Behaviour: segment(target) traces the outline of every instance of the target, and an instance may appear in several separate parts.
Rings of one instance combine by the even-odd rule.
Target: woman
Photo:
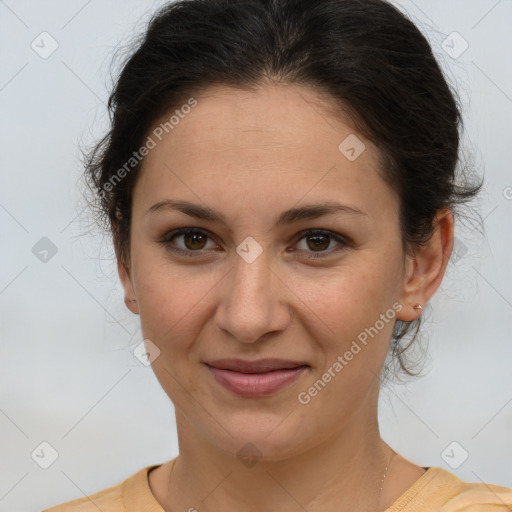
[[[395,362],[408,374],[402,341],[419,327],[422,311],[441,283],[452,251],[455,207],[476,195],[482,184],[468,185],[458,173],[460,110],[425,37],[399,10],[383,0],[186,0],[164,6],[152,20],[142,42],[124,66],[108,104],[113,114],[111,130],[90,155],[86,171],[112,233],[127,308],[140,317],[147,359],[175,407],[180,456],[164,464],[144,468],[120,484],[46,511],[281,511],[503,511],[512,509],[512,490],[490,484],[465,483],[440,467],[419,467],[390,448],[380,437],[377,410],[380,385]]]

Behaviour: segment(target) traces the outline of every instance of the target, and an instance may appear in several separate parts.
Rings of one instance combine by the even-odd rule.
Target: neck
[[[177,412],[177,422],[180,454],[175,463],[164,500],[167,510],[189,510],[234,512],[242,509],[248,512],[259,512],[263,510],[278,510],[285,512],[311,511],[336,512],[347,509],[353,512],[382,511],[390,504],[382,502],[381,486],[385,473],[384,490],[389,480],[390,470],[385,471],[394,452],[380,437],[377,418],[355,416],[331,436],[320,442],[316,439],[311,447],[286,457],[263,457],[253,465],[245,464],[235,455],[221,451],[203,437]]]

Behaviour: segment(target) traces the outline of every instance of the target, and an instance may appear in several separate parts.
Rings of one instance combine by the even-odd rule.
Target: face
[[[127,298],[137,299],[127,303],[134,313],[140,314],[143,336],[160,350],[151,367],[176,408],[178,422],[189,425],[188,434],[234,455],[248,441],[272,460],[308,450],[360,419],[376,416],[380,371],[387,353],[404,286],[405,261],[399,228],[399,201],[394,191],[384,182],[377,169],[377,147],[331,113],[335,107],[307,87],[267,86],[253,92],[217,86],[196,97],[197,105],[166,133],[161,134],[146,158],[134,191],[128,272],[120,271]],[[282,388],[255,396],[240,394],[220,383],[207,363],[228,357],[252,361],[271,357],[305,364]],[[280,371],[285,381],[292,372]]]

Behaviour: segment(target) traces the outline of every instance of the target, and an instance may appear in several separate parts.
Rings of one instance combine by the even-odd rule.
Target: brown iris
[[[330,236],[323,234],[314,234],[306,237],[309,248],[315,251],[320,250],[326,249],[329,245],[330,241]],[[312,240],[313,242],[313,246],[309,245]],[[321,239],[324,239],[323,243]]]
[[[187,233],[183,234],[184,243],[187,249],[194,250],[202,250],[206,243],[207,237],[204,233],[196,232],[191,233]]]

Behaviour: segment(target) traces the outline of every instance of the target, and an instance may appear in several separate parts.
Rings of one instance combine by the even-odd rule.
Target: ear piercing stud
[[[419,304],[417,304],[413,306],[414,309],[418,309],[421,310],[424,308]]]

